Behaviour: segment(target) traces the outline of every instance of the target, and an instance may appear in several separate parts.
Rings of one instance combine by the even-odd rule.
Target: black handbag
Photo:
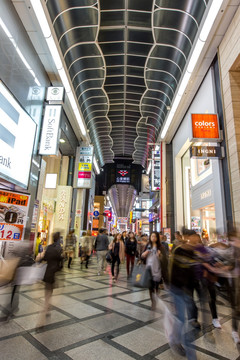
[[[107,252],[106,256],[106,260],[110,265],[112,262],[112,251],[111,250]]]
[[[152,275],[151,268],[141,264],[134,267],[132,275],[132,283],[134,287],[147,288],[151,288],[152,282]]]

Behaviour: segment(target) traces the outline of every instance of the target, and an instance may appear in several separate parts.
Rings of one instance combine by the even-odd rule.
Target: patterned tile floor
[[[3,321],[4,312],[9,300],[11,288],[0,289],[0,356],[0,360],[33,360],[56,359],[93,360],[97,359],[112,360],[128,360],[132,359],[147,360],[154,359],[167,360],[184,359],[172,353],[165,338],[163,324],[163,312],[159,309],[155,312],[151,311],[148,291],[132,288],[131,284],[127,282],[125,266],[121,268],[119,280],[116,284],[112,283],[109,266],[107,273],[102,276],[97,276],[96,257],[92,258],[89,269],[80,270],[79,259],[75,259],[71,269],[65,268],[57,274],[57,286],[54,291],[51,303],[51,315],[46,320],[45,326],[39,327],[44,301],[44,285],[40,283],[33,286],[22,286],[20,290],[20,297],[19,310],[9,322]],[[214,359],[225,360],[229,359],[233,360],[240,359],[239,353],[231,338],[231,310],[226,300],[218,296],[218,310],[222,325],[222,330],[208,329],[213,330],[211,339],[205,337],[199,332],[195,341],[197,352],[197,358],[201,360]],[[166,291],[161,291],[161,297],[166,303],[170,300]]]

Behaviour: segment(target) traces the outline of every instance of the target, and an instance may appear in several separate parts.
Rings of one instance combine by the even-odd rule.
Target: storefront
[[[222,159],[221,140],[216,138],[209,139],[202,135],[202,139],[196,139],[194,135],[195,117],[193,114],[204,114],[199,117],[205,119],[209,119],[214,118],[216,122],[212,121],[204,120],[196,122],[199,131],[209,133],[208,137],[212,136],[211,133],[219,126],[217,114],[215,85],[213,69],[211,67],[206,76],[173,139],[173,168],[174,172],[175,228],[181,231],[183,226],[189,229],[194,229],[204,238],[211,241],[216,241],[218,233],[222,234],[226,232],[227,224],[225,206],[225,198],[222,171]],[[197,153],[193,153],[196,149]]]

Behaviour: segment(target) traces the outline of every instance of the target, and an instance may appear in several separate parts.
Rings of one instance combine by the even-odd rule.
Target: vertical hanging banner
[[[159,150],[156,150],[156,146],[154,150],[152,150],[152,190],[153,191],[159,191],[161,188],[161,146]]]
[[[16,241],[23,240],[24,236],[24,232],[26,225],[28,213],[28,209],[30,200],[30,195],[22,193],[8,192],[10,191],[0,190],[0,240],[12,240]]]
[[[91,188],[92,179],[92,175],[93,153],[93,146],[83,146],[79,148],[78,147],[76,156],[75,175],[75,186],[73,187],[80,188]]]
[[[39,153],[41,155],[57,155],[58,150],[59,136],[59,128],[61,115],[62,107],[61,105],[46,105],[45,108],[41,138]]]

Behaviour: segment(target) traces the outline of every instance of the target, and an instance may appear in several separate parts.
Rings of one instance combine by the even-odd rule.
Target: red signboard
[[[126,170],[121,170],[117,172],[123,177],[127,175],[128,173],[128,171]]]
[[[78,172],[78,178],[85,179],[91,179],[91,172]]]
[[[218,118],[216,114],[192,114],[192,128],[193,138],[196,139],[207,139],[219,140],[220,138],[218,120]]]

